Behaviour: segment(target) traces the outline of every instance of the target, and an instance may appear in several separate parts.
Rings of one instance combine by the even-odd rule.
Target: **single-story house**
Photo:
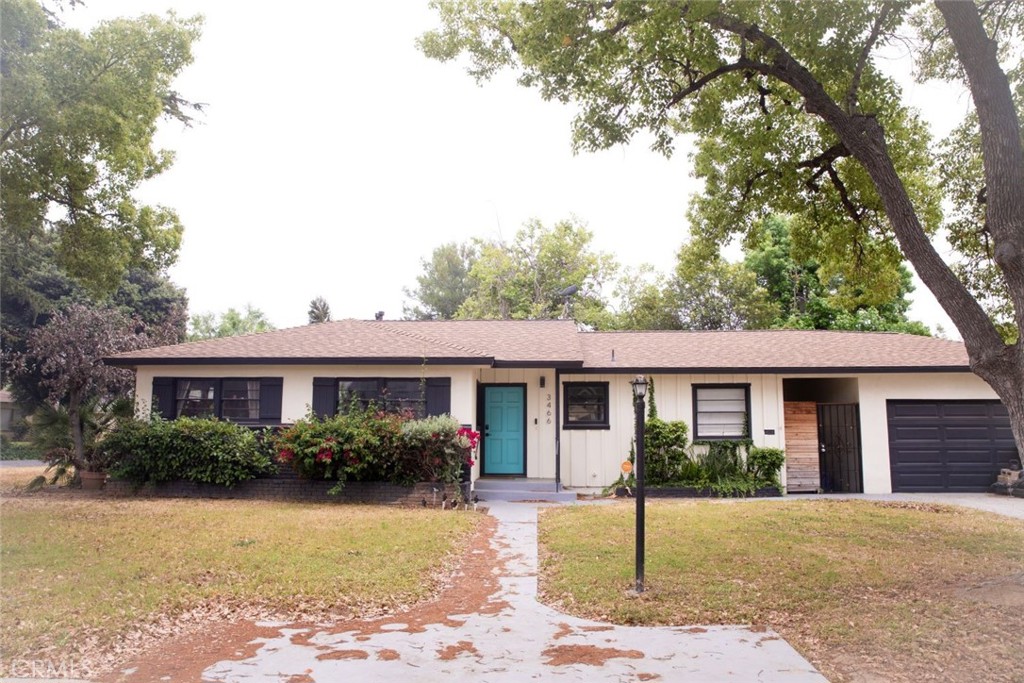
[[[970,372],[963,343],[894,333],[785,330],[757,331],[705,331],[583,332],[571,321],[377,321],[343,320],[251,335],[194,342],[124,353],[108,358],[107,363],[135,369],[138,412],[148,415],[153,409],[168,417],[208,413],[251,425],[286,425],[312,412],[331,415],[350,400],[377,400],[389,408],[409,408],[421,414],[448,413],[484,434],[474,477],[525,477],[582,490],[605,487],[617,479],[635,430],[631,381],[638,373],[654,378],[660,418],[687,422],[693,440],[751,438],[756,446],[784,448],[787,455],[783,481],[788,492],[985,491],[1001,469],[1018,458],[1005,410],[990,387]]]

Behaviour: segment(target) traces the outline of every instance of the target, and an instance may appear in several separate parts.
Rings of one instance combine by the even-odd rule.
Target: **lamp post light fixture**
[[[636,504],[636,538],[635,542],[636,558],[635,589],[638,594],[644,591],[645,524],[644,455],[645,420],[645,399],[648,383],[643,375],[638,375],[631,383],[634,397],[635,421],[635,439],[636,443],[635,454]]]

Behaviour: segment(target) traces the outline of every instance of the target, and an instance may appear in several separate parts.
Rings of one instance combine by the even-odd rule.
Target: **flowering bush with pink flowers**
[[[274,439],[279,461],[288,464],[303,478],[334,480],[341,486],[347,481],[383,481],[405,485],[423,481],[454,483],[459,482],[464,467],[473,466],[475,450],[479,442],[479,433],[460,424],[449,415],[414,419],[409,415],[389,413],[372,409],[347,413],[326,418],[308,417],[281,431]]]

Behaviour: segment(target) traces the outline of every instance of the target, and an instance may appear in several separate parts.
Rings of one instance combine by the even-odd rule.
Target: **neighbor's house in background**
[[[634,415],[630,382],[638,373],[654,378],[660,418],[687,422],[693,441],[753,439],[754,445],[786,449],[783,483],[789,492],[984,491],[1017,455],[1005,410],[988,385],[970,372],[963,343],[901,334],[794,330],[681,332],[580,332],[572,321],[367,321],[345,320],[245,336],[209,340],[119,354],[106,362],[135,369],[139,414],[157,411],[165,417],[209,414],[251,425],[288,424],[312,412],[329,416],[354,401],[425,414],[448,413],[484,434],[474,477],[524,477],[580,489],[603,488],[615,480],[630,450]]]
[[[6,437],[12,437],[17,423],[24,417],[22,411],[15,401],[11,393],[5,390],[0,390],[0,434]]]

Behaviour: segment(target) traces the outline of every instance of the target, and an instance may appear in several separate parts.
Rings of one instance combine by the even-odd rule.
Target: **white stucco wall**
[[[140,366],[136,372],[136,414],[147,417],[151,412],[153,377],[199,378],[204,377],[281,377],[283,381],[282,394],[282,423],[291,423],[308,415],[312,406],[313,377],[379,377],[400,378],[451,377],[451,414],[461,423],[474,425],[476,408],[476,383],[479,370],[476,366],[402,366],[292,365],[234,365],[220,366],[200,365]],[[474,468],[474,478],[479,472],[479,462]]]
[[[176,365],[172,366],[147,366],[138,368],[136,375],[136,410],[139,415],[148,415],[151,409],[152,383],[154,377],[198,378],[203,377],[282,377],[282,423],[291,423],[307,415],[312,405],[313,377],[390,377],[399,378],[450,377],[452,382],[451,401],[451,413],[462,423],[472,423],[475,413],[475,385],[477,368],[470,366],[360,366],[246,365],[214,366],[198,365]]]
[[[552,479],[555,475],[555,429],[559,421],[555,406],[565,399],[562,387],[556,387],[554,369],[498,369],[470,366],[377,366],[235,365],[227,366],[141,366],[136,373],[136,407],[139,415],[150,414],[153,377],[283,377],[282,422],[290,423],[307,415],[311,406],[313,377],[451,377],[451,414],[461,422],[479,427],[477,416],[478,384],[525,384],[527,407],[526,453],[528,477]],[[857,396],[843,396],[844,401],[860,403],[864,492],[869,493],[891,493],[886,410],[887,399],[996,399],[995,393],[979,377],[966,373],[891,373],[848,375],[842,377],[856,380]],[[610,429],[563,430],[561,438],[561,480],[566,487],[601,488],[618,478],[622,461],[627,458],[634,429],[630,374],[562,374],[561,382],[609,382]],[[667,420],[684,420],[693,438],[693,384],[750,384],[750,435],[757,446],[784,448],[785,440],[783,385],[785,379],[809,379],[809,375],[740,374],[674,375],[658,374],[654,376],[659,416]],[[545,377],[545,388],[540,387],[540,377]]]
[[[896,399],[950,400],[955,399],[998,399],[997,395],[988,385],[975,375],[965,372],[961,373],[923,373],[869,374],[859,375],[860,411],[862,442],[862,456],[865,493],[891,493],[891,481],[888,439],[886,401]]]

